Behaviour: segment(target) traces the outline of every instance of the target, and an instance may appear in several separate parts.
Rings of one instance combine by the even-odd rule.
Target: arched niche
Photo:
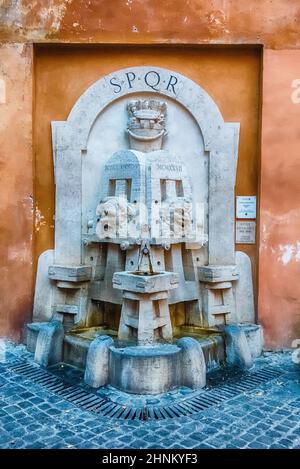
[[[234,190],[236,171],[239,128],[238,123],[225,123],[217,105],[201,86],[177,72],[153,66],[142,66],[118,70],[98,80],[83,93],[73,107],[66,121],[52,121],[52,132],[56,190],[55,243],[55,260],[57,264],[77,265],[82,263],[82,226],[85,195],[83,185],[84,178],[83,174],[84,158],[88,157],[88,148],[90,139],[101,115],[115,104],[133,96],[146,95],[174,102],[184,110],[198,126],[204,150],[208,156],[207,181],[208,213],[208,233],[209,237],[208,254],[209,265],[227,265],[234,264]],[[187,143],[189,139],[188,127],[185,131]]]

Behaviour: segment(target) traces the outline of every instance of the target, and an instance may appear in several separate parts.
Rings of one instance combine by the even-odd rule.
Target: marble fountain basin
[[[189,326],[179,326],[174,329],[174,337],[171,343],[160,343],[144,346],[138,346],[136,341],[118,341],[117,336],[117,331],[101,325],[101,327],[95,327],[75,329],[66,335],[64,341],[64,362],[84,370],[86,370],[88,350],[93,340],[108,337],[112,338],[108,348],[108,366],[109,374],[108,381],[110,385],[125,392],[137,394],[159,394],[180,386],[182,379],[182,349],[178,343],[182,338],[192,337],[202,348],[207,373],[221,366],[225,360],[225,347],[222,333],[212,330]]]

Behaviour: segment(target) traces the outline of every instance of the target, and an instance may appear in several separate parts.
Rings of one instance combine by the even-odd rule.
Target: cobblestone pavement
[[[300,367],[292,362],[291,352],[266,354],[258,360],[262,365],[267,364],[285,371],[281,376],[258,387],[195,415],[165,420],[149,421],[131,421],[106,418],[78,408],[42,387],[9,370],[9,363],[19,357],[25,357],[32,359],[24,347],[7,344],[5,351],[0,352],[0,448],[177,448],[300,448]]]

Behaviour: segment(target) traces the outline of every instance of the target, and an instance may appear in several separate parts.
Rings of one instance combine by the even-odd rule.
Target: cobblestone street
[[[95,415],[77,407],[39,385],[10,370],[9,364],[19,358],[24,356],[30,361],[32,357],[23,346],[14,346],[9,343],[2,353],[0,367],[0,448],[180,448],[300,448],[300,370],[292,361],[290,352],[267,354],[257,362],[262,366],[267,365],[283,371],[280,377],[267,382],[248,392],[244,392],[233,398],[193,415],[154,421],[123,420]]]

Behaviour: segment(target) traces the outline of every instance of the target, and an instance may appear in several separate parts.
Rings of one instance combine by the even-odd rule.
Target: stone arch
[[[115,100],[130,94],[145,91],[163,96],[168,96],[177,101],[191,113],[201,129],[204,141],[205,150],[210,151],[218,139],[221,135],[224,122],[220,111],[217,105],[205,90],[199,85],[190,79],[179,73],[166,69],[158,67],[133,67],[116,71],[100,79],[90,86],[79,98],[74,105],[66,121],[73,129],[77,128],[83,149],[86,148],[89,132],[98,116],[105,108]],[[150,73],[154,73],[156,77],[160,76],[158,85],[153,87],[147,85],[144,78]],[[131,79],[135,76],[134,80]]]
[[[177,101],[190,112],[198,124],[203,137],[205,150],[209,153],[209,168],[208,172],[209,192],[209,265],[229,265],[235,263],[234,237],[234,188],[235,184],[239,127],[238,123],[225,123],[217,105],[204,89],[192,80],[176,72],[158,67],[143,66],[118,70],[102,78],[89,87],[80,97],[73,107],[66,121],[52,121],[52,135],[56,190],[55,262],[62,264],[82,264],[81,206],[82,196],[81,163],[87,148],[87,143],[90,131],[99,114],[110,104],[120,98],[134,93],[149,92],[154,95],[167,96]]]

